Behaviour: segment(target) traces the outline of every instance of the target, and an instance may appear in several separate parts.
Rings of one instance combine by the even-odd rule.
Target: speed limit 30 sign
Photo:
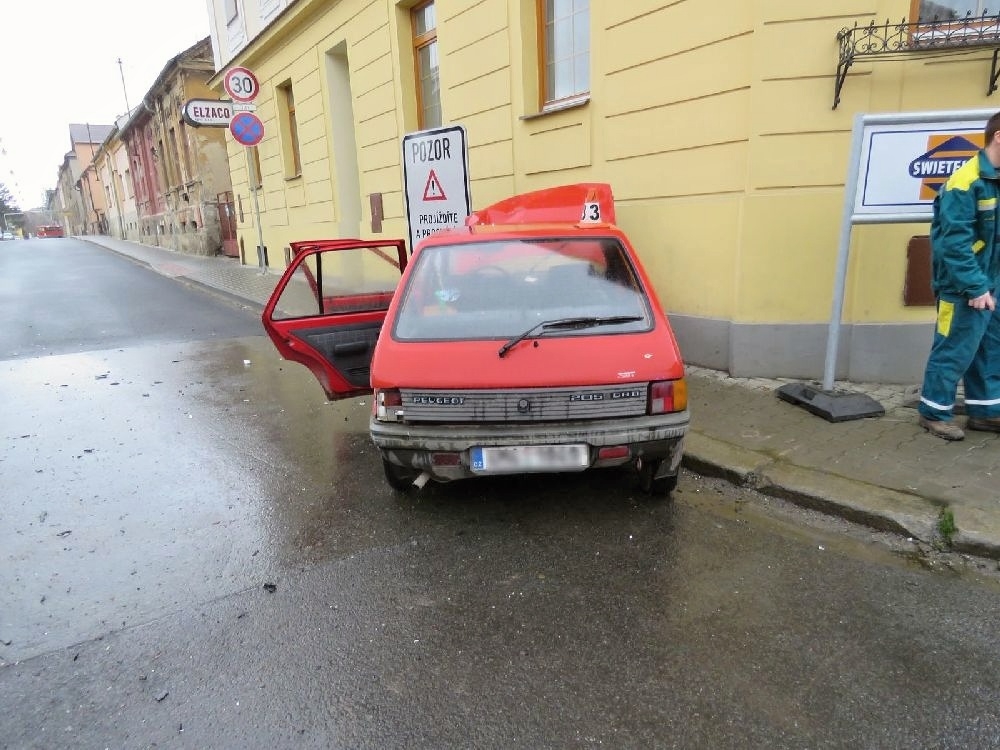
[[[255,75],[248,69],[244,67],[234,67],[226,72],[223,83],[226,92],[235,102],[246,103],[252,102],[257,96],[260,90],[259,82]]]

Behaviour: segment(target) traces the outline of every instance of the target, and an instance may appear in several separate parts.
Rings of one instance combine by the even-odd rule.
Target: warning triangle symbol
[[[426,183],[423,196],[423,201],[441,201],[448,200],[442,186],[434,170],[431,170]]]

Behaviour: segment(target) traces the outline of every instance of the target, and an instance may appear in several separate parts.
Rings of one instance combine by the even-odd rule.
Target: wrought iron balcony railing
[[[984,47],[993,47],[992,61],[987,96],[997,90],[1000,73],[998,62],[1000,55],[1000,14],[984,14],[977,16],[970,14],[963,17],[943,19],[935,17],[931,20],[892,23],[888,20],[879,25],[872,21],[868,25],[842,29],[837,36],[840,50],[835,85],[833,108],[838,107],[841,92],[849,69],[858,58],[895,59],[921,52],[929,56],[968,54]]]

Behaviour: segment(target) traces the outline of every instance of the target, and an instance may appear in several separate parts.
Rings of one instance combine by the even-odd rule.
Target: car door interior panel
[[[322,354],[344,377],[353,386],[366,389],[369,385],[371,359],[381,327],[381,321],[345,326],[336,326],[312,328],[296,331],[292,335]]]

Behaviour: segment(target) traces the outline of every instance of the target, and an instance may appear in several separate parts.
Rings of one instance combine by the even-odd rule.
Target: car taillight
[[[376,418],[383,421],[398,421],[402,419],[403,415],[402,403],[400,391],[393,389],[387,389],[376,391]]]
[[[658,414],[682,411],[687,408],[687,394],[686,381],[682,378],[674,381],[657,381],[650,384],[648,410],[648,414]]]

